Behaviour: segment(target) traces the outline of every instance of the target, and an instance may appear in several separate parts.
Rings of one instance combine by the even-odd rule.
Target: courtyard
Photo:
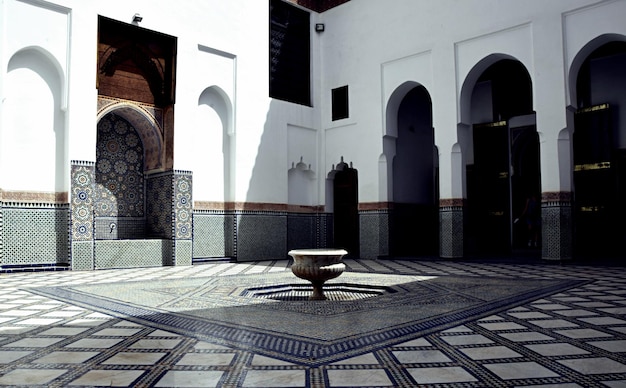
[[[626,276],[622,266],[580,263],[516,262],[509,260],[418,261],[410,260],[346,260],[346,273],[327,283],[328,301],[307,301],[306,282],[291,275],[289,260],[237,263],[224,261],[184,267],[164,267],[110,270],[3,273],[0,294],[0,385],[17,386],[291,387],[412,387],[416,386],[465,387],[502,386],[621,387],[626,385]]]

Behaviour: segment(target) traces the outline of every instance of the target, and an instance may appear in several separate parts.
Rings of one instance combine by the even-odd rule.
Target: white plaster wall
[[[391,2],[360,0],[346,3],[321,15],[321,21],[327,25],[322,38],[324,75],[321,89],[328,95],[330,89],[346,84],[350,86],[350,126],[339,127],[330,120],[330,101],[322,101],[322,127],[333,128],[333,139],[359,139],[359,154],[352,159],[359,170],[360,202],[380,201],[385,190],[370,190],[377,185],[380,168],[375,167],[382,152],[383,141],[380,137],[385,125],[385,105],[395,86],[409,80],[425,85],[433,100],[433,124],[435,128],[435,140],[439,150],[441,198],[465,196],[461,177],[451,173],[460,169],[452,161],[468,163],[464,157],[459,158],[459,151],[468,152],[466,143],[472,136],[457,134],[457,128],[462,128],[461,91],[472,69],[484,58],[493,54],[501,54],[520,60],[526,67],[532,79],[538,130],[541,135],[543,191],[568,190],[559,179],[564,172],[557,167],[557,141],[560,130],[566,127],[566,81],[562,20],[566,19],[576,36],[573,47],[579,47],[602,31],[621,31],[624,27],[623,19],[626,14],[623,1],[568,0],[511,2],[498,0],[432,1],[395,0]],[[408,62],[406,58],[425,56],[427,52],[432,65],[389,66],[396,63]],[[579,14],[583,8],[602,2],[600,7],[593,7],[595,15],[573,20],[569,13]],[[330,143],[327,136],[327,165],[343,152]],[[454,146],[460,140],[461,148]]]
[[[289,164],[288,169],[300,162],[304,163],[307,167],[315,173],[318,172],[318,156],[319,152],[318,135],[318,131],[314,128],[291,125],[287,125],[287,152]],[[317,199],[317,194],[312,196],[313,199]]]
[[[311,33],[312,61],[312,108],[269,99],[268,95],[268,2],[256,0],[211,0],[175,2],[166,0],[101,1],[59,0],[52,2],[33,0],[1,0],[0,95],[6,96],[6,67],[12,54],[24,47],[41,46],[58,65],[65,111],[66,148],[65,165],[71,160],[95,160],[97,92],[95,88],[97,27],[98,15],[130,23],[134,13],[142,14],[141,27],[178,37],[177,78],[177,99],[175,107],[175,169],[202,171],[207,175],[198,188],[196,199],[219,200],[224,190],[205,183],[212,177],[225,182],[223,167],[202,157],[198,139],[197,117],[204,114],[207,127],[220,126],[215,114],[198,106],[198,98],[204,89],[214,86],[223,91],[233,110],[227,131],[232,134],[231,156],[234,170],[229,184],[234,201],[286,203],[288,199],[288,170],[296,154],[304,154],[319,178],[326,176],[342,157],[359,171],[359,198],[361,202],[386,201],[383,136],[387,131],[386,104],[400,84],[410,81],[425,86],[432,99],[435,140],[439,153],[441,199],[464,196],[460,164],[467,163],[467,131],[462,124],[461,94],[465,81],[478,62],[492,54],[503,54],[523,61],[533,81],[534,102],[541,141],[543,191],[569,190],[567,156],[559,155],[558,136],[567,125],[565,109],[569,101],[568,71],[581,49],[591,40],[605,33],[626,34],[626,2],[622,0],[537,0],[515,1],[491,0],[393,0],[354,0],[321,14],[311,13],[311,24],[325,23],[325,33]],[[350,118],[331,121],[330,90],[348,84]],[[316,204],[324,204],[325,179],[317,179]],[[305,128],[315,134],[316,144],[313,148],[310,135],[300,136],[288,128]],[[0,107],[0,121],[4,123],[7,108]],[[211,153],[215,155],[218,147],[212,144]],[[6,155],[2,160],[11,160],[9,148]],[[70,185],[65,177],[64,191]]]
[[[127,1],[117,0],[106,2],[71,0],[61,0],[51,3],[39,1],[2,0],[2,77],[5,77],[6,65],[13,52],[27,46],[38,46],[48,51],[59,64],[62,75],[69,74],[63,85],[62,92],[69,102],[67,125],[70,139],[66,165],[69,170],[69,160],[95,160],[97,90],[95,85],[96,67],[97,20],[99,15],[130,23],[134,14],[139,12],[143,17],[141,27],[178,37],[174,157],[176,169],[208,169],[218,182],[218,186],[223,185],[223,166],[201,158],[192,149],[197,148],[196,119],[199,114],[198,98],[205,88],[215,86],[223,90],[232,109],[228,130],[238,148],[231,154],[236,170],[230,191],[236,191],[230,200],[272,202],[286,202],[286,147],[281,147],[282,158],[275,158],[276,152],[259,155],[260,145],[264,132],[271,143],[276,125],[266,122],[271,101],[268,95],[267,75],[268,71],[268,7],[266,2],[253,0],[221,1],[192,1],[180,2],[144,0]],[[210,188],[206,183],[199,187],[198,198],[208,200],[224,200],[223,189]],[[251,192],[249,184],[253,181],[262,182]],[[212,122],[211,113],[204,112],[207,121]]]
[[[64,7],[42,2],[30,1],[5,0],[3,8],[4,18],[5,38],[3,42],[3,53],[8,60],[14,53],[26,47],[38,47],[48,52],[58,65],[62,74],[66,74],[68,67],[70,20],[70,10]]]
[[[2,25],[2,44],[0,54],[0,102],[0,189],[13,191],[59,192],[67,191],[68,185],[67,133],[66,119],[69,58],[70,14],[68,9],[50,4],[23,1],[3,1],[0,5]]]
[[[230,158],[235,156],[235,150],[230,147],[235,134],[235,122],[237,58],[234,54],[221,51],[205,46],[189,45],[184,55],[178,54],[184,63],[178,61],[177,86],[177,101],[175,109],[175,169],[193,170],[193,196],[195,201],[232,201],[231,179],[235,172],[230,170]]]
[[[598,47],[589,47],[588,51],[584,50],[587,45],[593,40],[607,34],[611,35],[616,34],[626,36],[626,23],[623,22],[626,15],[626,2],[621,0],[612,0],[614,1],[591,2],[586,6],[574,7],[563,13],[563,24],[562,33],[563,35],[564,65],[569,74],[570,67],[574,66],[572,74],[576,72],[581,63],[576,63],[577,56],[580,57]],[[568,105],[575,105],[572,98],[574,94],[572,88],[576,85],[569,82],[566,85],[567,94],[566,95]],[[581,60],[585,58],[578,58]]]
[[[7,98],[3,102],[4,112],[0,137],[0,154],[2,171],[0,187],[13,190],[49,192],[64,191],[63,180],[59,180],[57,188],[57,167],[62,177],[65,166],[62,162],[64,158],[64,127],[63,112],[59,110],[60,89],[58,76],[52,67],[38,51],[26,50],[15,54],[10,62],[10,71],[6,77],[5,90]],[[31,63],[39,63],[37,67],[31,68]],[[60,144],[56,143],[58,134]]]

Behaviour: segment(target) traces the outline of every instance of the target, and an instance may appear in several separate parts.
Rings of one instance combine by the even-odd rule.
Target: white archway
[[[233,145],[234,141],[233,114],[232,104],[226,93],[219,87],[214,85],[207,88],[201,93],[198,99],[198,107],[196,113],[195,124],[197,129],[194,133],[193,152],[194,165],[202,167],[194,171],[194,199],[223,202],[233,201],[233,184],[232,169],[234,154]]]
[[[52,55],[40,47],[29,47],[16,52],[8,62],[6,79],[4,84],[5,98],[3,102],[2,122],[0,133],[0,153],[1,187],[6,190],[45,192],[68,192],[68,174],[66,116],[64,109],[64,77],[61,68]]]

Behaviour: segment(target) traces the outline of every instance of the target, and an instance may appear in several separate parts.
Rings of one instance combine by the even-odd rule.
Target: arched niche
[[[64,107],[64,76],[60,65],[50,53],[39,47],[28,47],[17,52],[9,59],[6,79],[4,83],[3,122],[0,128],[2,164],[2,189],[9,190],[51,192],[62,192],[68,189],[66,117]]]
[[[346,163],[342,156],[340,162],[327,174],[326,201],[332,203],[333,223],[333,246],[339,248],[346,249],[350,257],[359,257],[360,253],[360,233],[358,203],[358,170],[353,167],[352,162]]]
[[[388,103],[386,117],[387,139],[395,140],[395,144],[382,148],[386,151],[391,151],[387,156],[391,161],[391,183],[392,192],[389,199],[393,203],[390,220],[390,253],[395,256],[413,256],[430,255],[436,253],[438,245],[438,191],[437,170],[438,158],[434,141],[431,97],[426,88],[417,83],[410,81],[402,84],[393,92]]]
[[[94,209],[96,240],[125,239],[142,239],[148,237],[161,237],[154,235],[150,226],[154,224],[163,225],[167,220],[167,209],[156,208],[150,205],[161,200],[171,188],[154,183],[150,184],[150,177],[163,171],[164,157],[163,135],[160,125],[153,115],[139,105],[123,101],[105,106],[98,114],[95,173],[95,186]]]
[[[194,137],[193,142],[193,153],[194,165],[201,166],[194,173],[194,195],[196,199],[225,202],[232,200],[232,175],[233,141],[233,111],[232,104],[227,94],[220,87],[213,85],[203,90],[198,99],[198,106],[196,114]]]
[[[530,232],[512,221],[522,213],[527,198],[541,194],[541,186],[538,137],[533,109],[533,90],[531,76],[523,63],[508,55],[499,53],[486,56],[474,66],[463,83],[460,95],[461,122],[458,126],[458,144],[461,148],[462,161],[465,165],[467,205],[464,240],[467,254],[508,254],[514,249],[527,247],[527,240],[531,240],[531,247],[539,255],[539,241],[535,241],[536,231]]]
[[[626,207],[623,200],[626,194],[626,111],[626,37],[618,34],[604,34],[588,42],[573,59],[568,78],[573,114],[572,156],[573,162],[573,184],[574,256],[581,258],[603,257],[620,258],[626,256],[626,250],[621,242],[622,237],[626,234],[626,228],[622,221],[626,215]]]
[[[137,132],[141,138],[144,149],[143,162],[144,160],[144,170],[147,172],[163,170],[165,161],[164,138],[164,130],[157,119],[139,104],[124,101],[120,101],[107,106],[98,113],[97,118],[98,122],[106,115],[110,113],[114,113],[127,121]]]

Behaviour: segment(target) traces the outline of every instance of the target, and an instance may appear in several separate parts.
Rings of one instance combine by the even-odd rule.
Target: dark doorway
[[[540,210],[539,205],[541,198],[541,181],[540,168],[539,137],[534,125],[510,128],[511,148],[511,195],[512,217],[519,220],[513,223],[512,230],[512,249],[520,249],[535,248],[535,242],[540,245]],[[528,200],[535,200],[536,209],[527,209],[527,214],[523,214]]]
[[[595,255],[614,256],[617,252],[620,241],[624,236],[624,230],[618,221],[623,219],[623,215],[619,216],[623,209],[619,207],[620,183],[619,168],[623,161],[613,144],[613,129],[611,121],[611,109],[608,104],[580,110],[575,116],[574,151],[575,219],[575,229],[574,248],[578,257],[587,257]]]
[[[511,217],[509,202],[510,194],[509,171],[509,145],[508,127],[505,121],[494,123],[474,126],[474,164],[468,182],[468,201],[470,222],[472,226],[470,232],[473,237],[476,252],[487,253],[510,253],[510,221]]]
[[[356,169],[345,166],[342,170],[337,171],[334,177],[333,186],[334,226],[334,246],[337,248],[342,248],[348,251],[348,256],[358,258],[360,254],[359,227],[358,200],[358,173]]]
[[[576,77],[576,100],[578,108],[574,116],[573,153],[574,167],[574,215],[574,256],[583,259],[597,259],[601,258],[622,259],[626,256],[626,225],[623,221],[626,217],[626,135],[626,122],[622,118],[626,113],[626,41],[611,41],[598,47],[584,60]]]
[[[514,219],[520,216],[527,198],[534,194],[539,201],[540,191],[539,145],[533,110],[532,85],[529,73],[521,62],[510,58],[498,60],[485,69],[478,78],[472,92],[471,109],[473,152],[473,162],[466,166],[467,188],[467,214],[465,228],[466,254],[511,254],[513,248],[518,248],[523,240],[527,242],[528,230],[526,222],[513,223]]]
[[[393,205],[390,212],[389,234],[390,238],[390,254],[395,257],[408,257],[433,256],[437,254],[439,246],[439,219],[438,206],[439,202],[437,174],[437,155],[434,139],[434,130],[432,124],[432,102],[429,94],[424,86],[416,86],[407,92],[398,107],[397,119],[397,137],[395,141],[396,154],[393,159]]]
[[[474,253],[508,254],[513,249],[539,248],[540,226],[539,204],[541,192],[539,141],[535,125],[530,125],[512,128],[505,122],[490,123],[474,126],[474,140],[475,162],[468,171],[468,192],[469,222],[472,226],[468,233],[472,237]],[[533,196],[537,206],[534,220],[527,214],[522,216],[526,203]],[[532,230],[528,229],[530,219]],[[513,221],[519,218],[518,222]]]

